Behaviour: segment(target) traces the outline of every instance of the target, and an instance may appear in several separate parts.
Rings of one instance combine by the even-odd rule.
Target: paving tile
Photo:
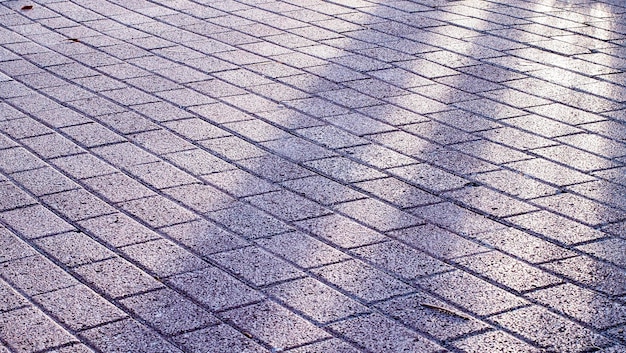
[[[0,337],[16,352],[29,352],[38,351],[74,342],[78,342],[78,340],[47,317],[40,311],[34,308],[29,307],[0,314],[0,319],[3,323],[0,327]]]
[[[495,251],[459,258],[453,261],[463,266],[495,282],[519,292],[529,291],[563,282],[557,277],[553,276],[542,270],[534,267],[523,262]]]
[[[331,213],[331,211],[290,191],[276,191],[246,198],[251,204],[267,212],[287,221],[295,221],[304,219],[317,217]]]
[[[159,161],[157,157],[130,143],[122,143],[94,148],[91,150],[97,155],[117,167],[127,167],[139,164]]]
[[[164,289],[126,298],[120,301],[125,307],[157,329],[162,333],[166,335],[175,335],[179,333],[186,332],[219,323],[218,319],[208,312],[182,296],[169,289]]]
[[[74,285],[78,283],[74,278],[53,263],[42,256],[31,256],[3,263],[0,269],[3,279],[7,281],[12,287],[19,289],[27,295],[34,295],[44,293]]]
[[[499,352],[508,353],[534,353],[541,352],[542,350],[522,341],[515,337],[503,331],[498,330],[479,334],[462,339],[453,343],[454,346],[468,353],[475,353],[482,352],[486,349],[488,350],[495,349]]]
[[[336,264],[333,264],[312,270],[312,272],[326,280],[342,290],[346,291],[360,299],[367,302],[379,301],[396,295],[409,293],[416,290],[415,289],[383,272],[365,264],[360,261],[348,261]]]
[[[195,352],[217,353],[232,350],[249,353],[255,353],[268,352],[253,340],[242,333],[225,324],[219,325],[179,335],[173,338],[175,342],[190,351]]]
[[[118,257],[77,267],[73,270],[86,281],[94,286],[100,291],[114,298],[136,294],[140,292],[146,291],[163,287],[163,285],[155,279],[123,259]]]
[[[106,215],[78,222],[78,224],[92,236],[96,237],[101,241],[114,247],[118,247],[146,241],[158,238],[158,234],[143,226],[129,217],[119,213]]]
[[[532,199],[538,197],[552,195],[557,193],[558,189],[543,182],[539,181],[524,173],[503,169],[484,173],[473,176],[473,179],[485,185],[488,185],[507,194],[523,199]]]
[[[390,241],[357,248],[351,252],[361,257],[383,269],[407,280],[411,280],[420,277],[430,276],[434,274],[455,270],[454,268],[420,251],[416,250],[397,241]]]
[[[465,335],[469,333],[481,331],[488,327],[486,324],[471,317],[439,299],[425,293],[420,292],[406,296],[392,299],[376,304],[376,308],[380,309],[384,313],[421,332],[425,332],[442,341],[449,340]]]
[[[626,306],[610,300],[609,298],[593,291],[581,288],[572,284],[567,283],[563,285],[542,290],[530,294],[530,297],[560,312],[577,319],[597,329],[602,329],[625,322],[626,310]]]
[[[219,227],[215,224],[205,220],[198,220],[186,223],[160,229],[172,238],[189,248],[195,253],[203,256],[207,256],[214,253],[226,251],[250,245],[251,244],[238,236]]]
[[[36,200],[29,195],[14,184],[8,181],[4,182],[0,182],[0,212],[14,209],[36,204]]]
[[[622,295],[626,293],[626,276],[620,268],[604,262],[602,262],[587,256],[577,256],[544,264],[541,266],[548,270],[589,287],[597,291],[611,295]]]
[[[431,224],[426,224],[386,233],[391,237],[402,241],[413,247],[439,258],[449,259],[488,251],[489,249],[446,230]]]
[[[182,352],[155,332],[136,321],[131,319],[126,319],[81,332],[80,335],[98,349],[107,352],[128,352],[128,351],[145,353],[168,352]]]
[[[80,285],[61,289],[47,293],[34,296],[33,300],[54,316],[69,328],[77,331],[114,321],[127,317],[125,313],[86,287]]]
[[[497,217],[506,217],[514,215],[536,211],[535,207],[522,201],[516,200],[503,194],[491,190],[483,187],[469,187],[456,191],[448,192],[445,195],[472,207]]]
[[[76,189],[42,197],[42,201],[54,210],[72,220],[76,221],[107,214],[114,213],[115,209],[94,195],[83,189]]]
[[[189,221],[199,218],[194,213],[161,196],[156,196],[129,201],[119,204],[121,208],[127,211],[136,217],[153,227],[161,227]]]
[[[273,182],[282,182],[288,180],[300,178],[313,175],[314,173],[296,164],[274,155],[263,156],[263,157],[247,159],[239,162],[243,167],[247,168],[252,172]]]
[[[265,239],[259,239],[255,242],[273,253],[277,254],[283,257],[301,267],[306,268],[317,267],[348,259],[348,255],[339,251],[308,235],[298,232],[290,232],[281,234]]]
[[[120,249],[129,259],[134,261],[155,274],[160,277],[165,277],[202,268],[209,266],[206,262],[177,245],[167,240],[159,239],[153,241],[127,246]]]
[[[329,334],[291,312],[271,302],[266,301],[260,303],[236,309],[223,313],[225,317],[254,337],[258,338],[275,349],[283,349],[329,337]]]
[[[163,190],[163,192],[181,203],[197,212],[204,214],[209,212],[227,208],[234,206],[237,201],[227,194],[209,185],[196,183],[194,184],[186,185]]]
[[[420,279],[416,281],[419,286],[433,292],[469,312],[475,313],[480,316],[497,313],[527,304],[528,302],[523,299],[496,286],[462,271],[455,271],[438,275],[430,278]]]
[[[238,169],[234,169],[225,171],[203,176],[202,179],[207,182],[220,188],[237,197],[243,197],[261,194],[272,191],[276,191],[280,188],[248,172]]]
[[[579,246],[577,248],[587,253],[595,256],[601,259],[604,259],[618,266],[626,267],[626,262],[622,255],[626,244],[623,238],[612,238],[591,243]]]
[[[345,295],[338,292],[316,280],[311,278],[305,278],[276,285],[266,289],[267,293],[279,299],[280,301],[312,318],[314,320],[321,323],[325,323],[337,320],[361,313],[369,312],[369,309],[361,304]]]
[[[343,248],[351,248],[382,241],[386,239],[384,235],[357,223],[341,215],[333,214],[327,216],[301,221],[296,223],[298,226],[313,233],[314,234],[323,238],[331,243]]]
[[[557,241],[561,243],[569,245],[605,237],[603,233],[593,228],[557,215],[547,211],[538,212],[509,218],[510,221],[522,227],[538,233],[544,236]]]
[[[559,213],[591,226],[618,221],[624,219],[624,214],[621,210],[601,204],[598,202],[576,195],[569,193],[564,193],[555,195],[543,197],[535,200],[534,203],[547,208],[557,213]]]
[[[306,162],[305,165],[332,178],[346,183],[350,183],[368,180],[385,176],[383,173],[343,157],[333,157],[329,158]]]
[[[304,273],[283,260],[255,246],[232,250],[227,252],[214,254],[210,256],[212,260],[232,272],[236,275],[250,282],[256,286],[265,286],[277,282],[304,276]]]
[[[229,275],[225,272],[214,267],[211,267],[173,276],[167,279],[168,283],[204,305],[212,310],[223,310],[258,301],[265,297],[255,290]]]
[[[44,162],[39,159],[34,155],[23,148],[12,148],[0,150],[0,170],[6,173],[11,173],[39,168],[45,166]]]
[[[65,157],[56,158],[50,161],[51,163],[69,176],[79,179],[87,178],[114,173],[116,170],[112,166],[92,155],[84,153]]]
[[[434,224],[465,235],[471,235],[497,229],[504,228],[504,225],[491,220],[484,216],[448,202],[433,205],[421,207],[412,210],[411,213],[418,217],[423,218]]]
[[[422,220],[407,213],[379,201],[371,199],[367,199],[348,202],[335,206],[335,210],[366,224],[382,232],[422,224]]]
[[[288,138],[266,142],[260,144],[264,147],[279,155],[298,162],[302,162],[329,157],[335,156],[335,153],[319,146],[299,137],[295,137],[293,138]]]
[[[384,178],[354,184],[359,188],[375,195],[384,200],[402,208],[421,206],[439,202],[442,200],[433,195],[394,178]]]
[[[291,180],[283,182],[282,185],[298,194],[302,195],[323,205],[330,205],[336,203],[354,200],[365,196],[361,193],[330,179],[320,176],[312,176],[304,178]]]
[[[384,169],[413,164],[419,162],[415,159],[404,155],[382,146],[372,144],[364,145],[346,148],[341,150],[360,161],[378,168]]]
[[[460,188],[469,182],[468,180],[453,174],[442,169],[428,164],[423,163],[421,164],[417,164],[389,169],[388,172],[395,176],[402,178],[408,182],[436,192]]]
[[[0,228],[0,244],[2,251],[0,254],[0,263],[32,256],[38,253],[26,243],[21,240],[18,236],[6,228]]]
[[[372,314],[329,325],[334,330],[372,351],[383,352],[415,351],[424,352],[440,352],[444,349],[435,343],[420,335],[379,314]]]
[[[88,148],[98,146],[120,142],[124,142],[125,138],[116,134],[100,124],[96,123],[87,123],[89,124],[84,124],[67,127],[60,129],[70,137],[79,143],[79,144]]]
[[[608,343],[607,339],[583,327],[549,312],[546,309],[536,306],[527,307],[501,314],[492,318],[495,322],[507,328],[540,346],[549,350],[557,350],[561,352],[577,352],[594,347],[602,347]]]
[[[111,258],[115,256],[114,253],[95,241],[85,234],[79,231],[72,231],[42,238],[36,240],[33,242],[52,258],[68,267],[73,267]]]

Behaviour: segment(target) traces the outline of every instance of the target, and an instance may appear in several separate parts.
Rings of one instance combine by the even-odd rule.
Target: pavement
[[[621,0],[404,0],[394,1],[350,0],[3,0],[0,7],[0,353],[11,352],[235,352],[347,353],[428,352],[577,352],[626,353],[626,4]]]

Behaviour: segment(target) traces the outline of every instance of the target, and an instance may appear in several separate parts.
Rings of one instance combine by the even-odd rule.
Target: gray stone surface
[[[0,351],[19,352],[425,352],[625,352],[626,244],[626,111],[624,2],[612,0],[570,1],[465,0],[355,1],[44,1],[0,1],[0,298]]]

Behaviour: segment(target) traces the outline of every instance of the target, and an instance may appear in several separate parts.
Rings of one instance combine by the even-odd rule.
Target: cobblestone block
[[[0,273],[5,280],[13,287],[19,289],[28,295],[34,295],[44,293],[74,285],[78,283],[74,278],[50,261],[41,256],[32,256],[3,263],[0,269]]]
[[[265,301],[260,303],[225,312],[223,315],[230,321],[244,330],[254,337],[258,338],[275,349],[283,349],[329,337],[329,334],[291,312],[273,303]]]
[[[114,257],[115,254],[83,233],[78,231],[74,231],[41,238],[34,241],[39,247],[51,257],[68,267],[73,267],[90,263]]]
[[[318,217],[330,213],[331,211],[292,192],[288,191],[277,191],[249,197],[246,200],[252,204],[277,217],[289,221],[295,221],[310,218]]]
[[[394,178],[384,178],[354,184],[359,188],[371,193],[386,201],[403,208],[419,206],[440,202],[442,200],[435,196],[399,180]]]
[[[77,339],[53,322],[40,311],[33,308],[29,307],[0,314],[0,320],[3,324],[0,327],[0,337],[16,352],[29,352],[43,350],[78,341]]]
[[[117,170],[105,162],[90,154],[84,153],[65,157],[61,157],[51,160],[52,164],[74,178],[79,179],[89,178],[109,174],[115,173]]]
[[[563,244],[570,245],[591,240],[599,239],[605,237],[605,234],[593,228],[571,220],[547,211],[542,211],[509,218],[511,222],[525,228],[557,241]]]
[[[75,190],[67,191],[42,197],[43,202],[68,218],[75,221],[98,216],[115,212],[116,210],[112,207],[84,189],[77,189]]]
[[[203,256],[207,256],[211,254],[231,250],[251,244],[238,236],[223,229],[212,223],[205,220],[194,221],[169,227],[161,228],[162,231],[177,241],[188,247],[194,252]]]
[[[123,259],[118,257],[77,267],[73,270],[86,281],[94,286],[100,291],[114,298],[118,298],[135,294],[146,291],[164,287],[161,283],[147,274]]]
[[[128,258],[136,262],[153,273],[160,277],[165,277],[206,267],[209,265],[206,262],[170,241],[160,239],[143,243],[127,246],[120,249]]]
[[[418,185],[429,190],[438,192],[455,189],[462,187],[469,182],[465,179],[437,167],[423,163],[389,169],[388,172],[395,176],[403,179],[412,184]]]
[[[166,226],[187,222],[198,218],[194,213],[161,196],[155,196],[146,198],[129,201],[119,204],[121,208],[127,211],[137,217],[151,226],[156,228]]]
[[[147,322],[165,335],[173,335],[194,330],[219,323],[218,319],[211,314],[192,302],[173,291],[168,289],[163,289],[122,299],[120,302],[138,316]]]
[[[465,272],[459,271],[455,271],[442,274],[430,278],[420,279],[417,282],[418,285],[441,296],[445,299],[463,308],[463,309],[476,314],[480,316],[493,314],[521,306],[529,303],[523,299]]]
[[[203,351],[207,353],[217,353],[229,350],[233,350],[252,353],[257,353],[268,352],[264,348],[244,334],[225,324],[222,324],[211,327],[179,335],[172,339],[177,343],[191,351]]]
[[[86,287],[79,285],[58,290],[33,297],[33,300],[71,329],[78,331],[127,317],[127,315],[100,296]]]
[[[426,224],[386,233],[391,237],[402,241],[433,256],[440,258],[449,259],[478,253],[490,250],[444,229],[431,224]]]
[[[338,332],[370,350],[378,352],[416,351],[423,352],[439,352],[444,351],[442,347],[410,330],[379,314],[372,314],[329,325],[333,330]]]
[[[587,256],[579,256],[566,259],[558,260],[541,265],[546,269],[596,290],[611,295],[621,295],[626,294],[626,274],[617,267],[610,264],[599,261]]]
[[[448,304],[426,293],[418,292],[418,293],[407,296],[392,299],[376,304],[376,307],[393,318],[421,332],[425,332],[442,341],[449,340],[486,329],[488,326],[484,323],[473,318],[459,311]],[[446,309],[444,310],[438,310],[437,308]]]
[[[210,256],[211,259],[234,273],[238,276],[252,283],[256,286],[265,286],[277,282],[304,276],[304,273],[300,271],[295,267],[273,255],[255,246],[252,246],[221,253],[214,254]]]
[[[278,235],[265,239],[258,239],[256,242],[270,251],[281,256],[303,268],[317,267],[348,259],[349,256],[333,248],[314,238],[299,232],[291,232]]]
[[[155,332],[134,320],[130,319],[126,319],[81,332],[80,336],[84,338],[98,349],[107,352],[127,352],[129,351],[141,353],[163,353],[167,352],[174,353],[178,353],[182,352]]]
[[[380,201],[371,199],[348,202],[335,206],[335,210],[364,223],[382,232],[418,225],[424,223],[419,218],[415,217],[408,213],[399,210]]]
[[[311,271],[342,290],[346,291],[366,302],[372,302],[382,300],[401,294],[406,294],[416,290],[415,289],[383,272],[365,264],[362,262],[353,260],[336,264],[331,264]]]
[[[229,275],[225,272],[213,267],[211,267],[170,277],[167,281],[172,285],[212,310],[223,310],[258,301],[265,297],[255,290]]]
[[[522,341],[507,333],[497,330],[499,331],[490,331],[465,338],[453,343],[454,346],[468,353],[478,353],[483,351],[486,349],[496,349],[500,352],[507,353],[536,353],[541,352],[541,349],[532,346]]]
[[[129,217],[119,213],[101,216],[78,222],[79,225],[86,230],[89,234],[114,247],[121,247],[127,245],[138,243],[158,238],[158,234],[143,226]]]

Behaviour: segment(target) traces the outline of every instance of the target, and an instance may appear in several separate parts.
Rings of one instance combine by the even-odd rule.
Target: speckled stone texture
[[[425,353],[626,353],[626,3],[621,0],[183,0],[0,0],[0,353],[197,353]]]

